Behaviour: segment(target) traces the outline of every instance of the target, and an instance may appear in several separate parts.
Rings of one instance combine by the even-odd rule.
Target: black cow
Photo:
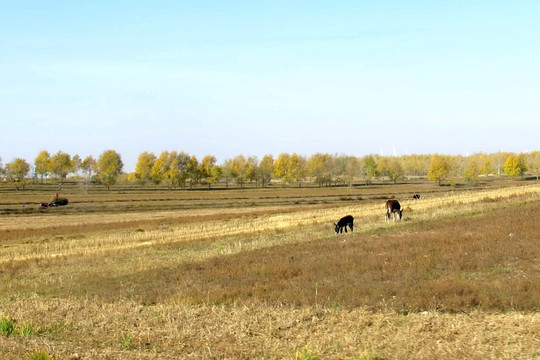
[[[414,200],[419,200],[420,198],[420,194],[414,194],[413,197]]]
[[[397,200],[388,200],[386,204],[386,212],[385,223],[388,222],[389,224],[391,214],[393,214],[393,220],[395,223],[396,219],[396,215],[398,217],[401,222],[403,210],[402,211],[401,206]]]
[[[347,233],[347,226],[349,226],[352,233],[353,229],[353,223],[354,219],[352,215],[347,215],[339,220],[337,224],[335,223],[334,222],[335,230],[336,234],[344,232],[343,231],[344,228],[346,233]]]

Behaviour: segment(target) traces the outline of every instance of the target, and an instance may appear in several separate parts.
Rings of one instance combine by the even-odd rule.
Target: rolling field
[[[76,186],[66,186],[61,194],[71,199],[68,207],[40,209],[34,204],[47,200],[55,190],[44,185],[19,193],[2,188],[0,204],[0,359],[22,359],[48,355],[58,359],[297,359],[540,359],[540,253],[538,224],[540,219],[540,183],[524,181],[487,182],[481,186],[440,187],[420,181],[408,184],[329,188],[289,188],[177,191],[135,188],[85,193]],[[401,223],[384,224],[384,203],[387,198],[398,198],[405,212]],[[355,217],[355,232],[335,235],[332,224],[348,213]],[[410,199],[416,191],[423,195],[419,201]]]

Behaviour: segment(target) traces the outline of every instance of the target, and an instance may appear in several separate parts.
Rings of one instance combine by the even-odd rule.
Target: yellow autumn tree
[[[536,174],[536,179],[539,180],[540,176],[540,151],[532,151],[528,156],[527,162],[528,164],[529,171],[531,171],[535,176]]]
[[[432,156],[430,165],[428,171],[428,176],[429,180],[434,181],[438,183],[440,187],[442,181],[446,179],[450,171],[450,163],[446,156],[436,154]]]
[[[290,155],[287,153],[283,153],[279,154],[274,164],[274,174],[276,178],[281,178],[283,183],[288,184],[289,180],[290,182],[289,175],[289,167]]]
[[[117,179],[122,172],[123,167],[123,163],[120,155],[116,151],[112,150],[107,150],[102,153],[98,159],[97,164],[97,178],[101,184],[104,184],[110,191],[110,187],[116,183]]]
[[[41,183],[43,183],[44,177],[48,175],[49,174],[50,162],[50,155],[48,151],[44,150],[37,155],[37,156],[34,161],[35,171],[36,175],[39,175],[41,179]]]
[[[265,187],[271,181],[274,171],[274,159],[272,155],[270,154],[266,154],[262,159],[258,167],[259,177],[261,181],[262,185],[262,187]]]
[[[306,168],[305,163],[306,165],[306,160],[301,156],[295,153],[293,153],[289,158],[288,166],[287,181],[289,183],[296,182],[301,187],[303,179],[306,175]]]
[[[212,175],[212,170],[216,164],[217,158],[216,160],[216,156],[208,155],[203,158],[199,168],[199,173],[201,181],[204,182],[208,183],[210,189],[211,185],[215,180]]]
[[[152,153],[144,152],[139,155],[135,170],[135,178],[139,183],[143,185],[152,179],[152,169],[156,160],[156,156]]]
[[[463,174],[467,182],[472,183],[476,183],[478,178],[478,175],[479,171],[476,159],[472,158],[469,162],[468,166],[465,169]]]
[[[525,171],[526,171],[526,167],[525,162],[522,155],[520,155],[510,154],[504,164],[504,170],[507,175],[511,177],[522,176],[523,176]]]
[[[332,158],[329,154],[323,153],[317,153],[312,155],[307,163],[307,166],[310,176],[314,177],[316,182],[318,183],[320,187],[324,185],[329,186],[331,183],[333,178],[332,165]]]
[[[17,158],[12,162],[6,164],[5,168],[6,174],[10,182],[13,182],[15,185],[18,192],[20,190],[19,185],[21,185],[23,190],[24,190],[26,183],[26,177],[30,170],[30,166],[25,159],[21,158]]]

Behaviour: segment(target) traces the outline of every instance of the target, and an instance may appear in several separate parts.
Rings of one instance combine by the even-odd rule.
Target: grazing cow
[[[390,222],[390,217],[392,213],[393,216],[393,220],[395,224],[396,218],[397,215],[400,222],[402,218],[403,209],[402,211],[401,206],[397,200],[388,200],[386,203],[386,212],[385,223]]]
[[[414,200],[419,200],[420,198],[420,194],[414,194],[413,197]]]
[[[353,229],[353,223],[354,219],[352,215],[347,215],[339,220],[337,224],[335,223],[334,222],[335,230],[336,234],[341,233],[343,232],[343,228],[344,228],[346,233],[347,233],[347,226],[349,226],[352,233]]]

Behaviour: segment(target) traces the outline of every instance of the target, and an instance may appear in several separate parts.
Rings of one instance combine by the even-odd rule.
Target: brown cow
[[[386,203],[386,212],[385,223],[389,223],[391,214],[393,214],[393,220],[395,224],[396,219],[396,215],[398,218],[400,222],[402,218],[403,209],[402,211],[401,206],[397,200],[388,200]]]

